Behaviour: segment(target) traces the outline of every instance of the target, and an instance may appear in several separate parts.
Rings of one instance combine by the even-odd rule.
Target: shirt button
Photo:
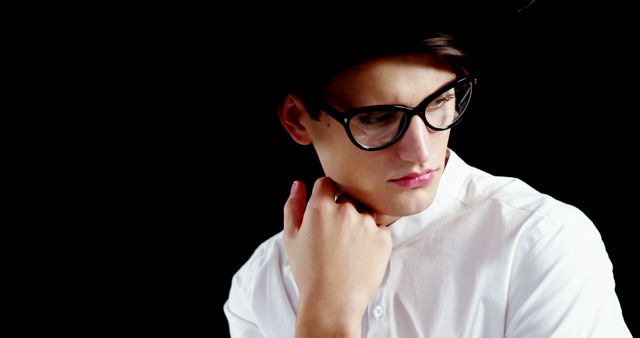
[[[384,307],[379,305],[374,308],[373,313],[376,319],[380,319],[383,317],[384,313]]]

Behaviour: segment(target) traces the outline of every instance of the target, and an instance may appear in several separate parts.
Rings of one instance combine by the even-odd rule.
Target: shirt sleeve
[[[228,300],[224,305],[224,312],[229,325],[230,337],[235,338],[256,338],[265,337],[255,323],[255,319],[247,297],[246,289],[250,283],[251,273],[252,261],[249,261],[237,272],[233,278]]]
[[[235,306],[237,313],[233,311],[231,303],[234,302],[231,298],[225,303],[224,307],[224,311],[228,321],[229,325],[230,337],[235,338],[246,338],[263,337],[258,328],[250,319],[242,316],[239,312],[245,312],[246,309],[239,309]]]
[[[531,338],[536,337],[632,337],[623,319],[620,305],[616,295],[611,263],[597,229],[587,217],[575,208],[570,207],[563,216],[564,223],[558,224],[547,218],[535,226],[528,234],[524,235],[515,249],[509,288],[505,332],[505,337]]]

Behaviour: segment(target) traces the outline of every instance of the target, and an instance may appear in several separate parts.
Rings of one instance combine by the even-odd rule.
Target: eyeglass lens
[[[353,116],[348,124],[353,137],[359,144],[368,147],[381,147],[393,141],[406,127],[408,123],[407,118],[407,113],[401,110],[382,110],[378,111],[370,111]],[[467,81],[456,84],[456,86],[432,99],[421,112],[432,127],[440,129],[445,129],[449,127],[458,120],[468,105],[471,95],[471,83]]]

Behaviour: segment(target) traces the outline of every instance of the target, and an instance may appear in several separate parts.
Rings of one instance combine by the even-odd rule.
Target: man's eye
[[[399,113],[395,112],[386,112],[383,111],[379,112],[373,112],[359,115],[355,117],[357,123],[362,125],[383,124],[389,124],[397,121]]]
[[[436,109],[442,106],[448,102],[456,97],[452,94],[448,94],[448,93],[439,97],[434,100],[428,105],[427,110],[431,110]]]

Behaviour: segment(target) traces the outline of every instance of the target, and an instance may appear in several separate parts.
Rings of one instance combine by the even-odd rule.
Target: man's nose
[[[430,131],[424,122],[420,118],[419,116],[413,116],[409,122],[409,126],[407,126],[407,130],[403,136],[398,142],[398,154],[401,159],[408,162],[417,163],[426,163],[430,155],[429,148]]]

